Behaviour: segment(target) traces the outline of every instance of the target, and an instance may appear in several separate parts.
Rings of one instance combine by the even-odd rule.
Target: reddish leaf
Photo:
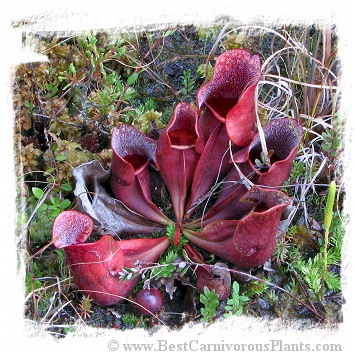
[[[196,279],[196,287],[200,293],[204,293],[204,287],[207,286],[210,290],[214,289],[217,295],[219,300],[223,300],[227,298],[230,294],[231,288],[231,275],[226,264],[222,263],[217,263],[214,265],[207,265],[204,261],[201,255],[195,250],[188,243],[184,245],[184,249],[190,260],[199,264],[195,269]]]
[[[137,174],[145,169],[149,163],[154,163],[154,154],[156,149],[156,145],[155,141],[147,137],[142,133],[134,128],[133,126],[122,124],[112,130],[111,145],[113,152],[111,172],[119,181],[123,185],[129,185],[133,183]]]
[[[187,224],[187,228],[200,228],[215,220],[238,219],[240,218],[250,211],[255,205],[250,203],[240,201],[240,198],[248,191],[247,187],[243,184],[243,179],[239,174],[239,173],[233,165],[228,174],[223,179],[215,193],[219,195],[213,204],[201,218],[197,219],[193,222]],[[249,165],[243,163],[239,165],[239,167],[243,174],[251,180],[253,177]]]
[[[108,235],[102,236],[98,241],[91,243],[86,243],[85,240],[89,237],[92,227],[89,223],[91,218],[79,212],[73,211],[67,211],[58,215],[53,225],[53,239],[54,245],[58,248],[64,248],[66,261],[72,275],[74,283],[80,291],[91,298],[97,303],[103,305],[111,305],[116,303],[129,294],[137,283],[138,277],[131,280],[119,280],[118,273],[125,267],[133,267],[137,260],[143,266],[150,265],[157,260],[162,252],[166,250],[169,244],[168,236],[155,239],[146,238],[144,239],[139,238],[121,241],[114,240],[112,236]]]
[[[124,240],[119,241],[119,244],[123,252],[124,258],[124,267],[133,267],[136,262],[139,260],[142,266],[151,266],[159,257],[161,253],[165,251],[168,247],[170,242],[168,236],[164,236],[159,238],[135,238]]]
[[[259,176],[258,183],[259,185],[275,187],[281,186],[288,177],[292,168],[292,162],[297,152],[302,135],[302,127],[294,120],[285,118],[283,119],[275,119],[265,126],[263,128],[267,149],[271,154],[271,166],[260,169],[255,163],[256,158],[261,161],[262,146],[259,134],[257,134],[249,146],[234,155],[234,159],[236,163],[248,162],[250,166]]]
[[[237,104],[227,113],[225,122],[227,131],[230,139],[236,145],[242,147],[249,144],[253,138],[255,134],[256,112],[255,93],[257,86],[257,82],[246,89],[241,95],[239,99]]]
[[[257,55],[251,56],[247,51],[237,49],[228,51],[222,54],[217,58],[212,79],[198,90],[197,95],[197,106],[200,111],[205,105],[210,109],[218,120],[224,122],[228,112],[236,105],[243,92],[258,81],[260,76],[260,61]]]
[[[117,275],[122,269],[124,265],[124,257],[118,242],[108,235],[100,238],[97,242],[91,243],[82,243],[70,246],[64,247],[66,262],[73,278],[73,282],[82,293],[89,296],[96,303],[103,305],[111,305],[116,303],[129,294],[137,282],[137,278],[125,281],[120,281]]]
[[[53,244],[58,248],[63,248],[70,245],[85,242],[90,235],[93,229],[94,225],[92,219],[88,215],[72,210],[68,210],[60,213],[55,219],[53,223],[52,230]]]
[[[231,167],[229,149],[229,138],[224,124],[219,123],[215,128],[211,134],[197,163],[194,174],[187,206],[187,217],[190,217],[194,210],[201,202],[201,198],[206,195],[215,182],[226,174]],[[204,198],[206,201],[207,197]]]
[[[214,221],[205,226],[201,231],[197,232],[184,229],[182,232],[187,239],[198,246],[242,268],[250,268],[264,263],[271,255],[275,246],[277,229],[284,208],[289,204],[289,200],[288,196],[277,190],[262,189],[254,185],[242,199],[256,204],[256,208],[239,220],[226,220]]]
[[[187,217],[190,217],[194,209],[216,180],[223,177],[232,166],[229,160],[229,139],[238,147],[248,145],[255,135],[256,112],[255,107],[255,92],[260,73],[259,56],[252,56],[245,50],[232,50],[224,53],[217,58],[214,74],[210,82],[201,87],[197,94],[197,106],[200,112],[199,122],[206,144],[196,168],[192,185],[191,192],[187,207]],[[237,149],[232,145],[232,153]]]
[[[179,103],[176,107],[170,121],[165,129],[160,136],[156,153],[156,159],[160,173],[165,183],[170,194],[173,208],[175,213],[177,226],[181,226],[184,214],[185,202],[188,190],[192,180],[193,175],[203,144],[197,124],[197,116],[196,112],[192,110],[190,106],[185,103]],[[176,239],[173,243],[177,244]]]
[[[151,200],[150,191],[150,180],[148,168],[149,163],[154,163],[154,158],[156,147],[155,142],[131,126],[123,124],[113,130],[111,141],[113,153],[111,167],[112,176],[111,181],[111,187],[115,197],[121,201],[130,209],[139,214],[143,215],[146,219],[163,225],[172,223],[159,209]]]
[[[247,51],[237,49],[228,51],[218,57],[216,62],[213,76],[211,81],[201,87],[197,93],[197,105],[199,112],[205,107],[220,121],[225,124],[229,137],[235,145],[242,147],[250,143],[255,134],[255,122],[256,118],[255,101],[255,94],[256,88],[260,75],[260,61],[257,55],[251,56]]]
[[[206,268],[200,266],[196,268],[195,272],[196,276],[196,287],[200,293],[203,293],[205,285],[211,290],[214,289],[217,295],[219,300],[223,300],[227,298],[230,294],[231,290],[231,277],[230,273],[226,264],[222,263],[216,263],[215,265],[211,266],[209,270],[205,269]]]

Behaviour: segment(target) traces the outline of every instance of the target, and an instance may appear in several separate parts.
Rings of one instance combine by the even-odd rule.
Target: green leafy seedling
[[[46,91],[47,89],[47,94],[45,96],[46,100],[47,99],[54,97],[58,92],[58,86],[54,85],[51,83],[47,83],[45,87]]]
[[[39,200],[43,198],[42,197],[44,196],[44,191],[41,189],[37,187],[32,187],[32,192],[35,197]]]
[[[48,210],[48,217],[53,219],[61,212],[65,210],[70,206],[71,202],[71,201],[67,199],[61,200],[57,197],[53,196],[55,197],[46,198],[38,208],[39,211],[44,211]],[[37,187],[33,187],[32,190],[33,195],[37,198],[39,202],[44,199],[43,198],[45,193],[42,189]],[[71,186],[68,184],[62,184],[62,189],[64,185],[64,190],[67,191],[71,191]]]
[[[193,77],[191,77],[191,71],[192,70],[188,69],[184,71],[182,76],[181,77],[183,83],[183,87],[181,91],[184,96],[186,96],[192,93],[193,89],[194,89],[195,81]]]
[[[249,299],[247,296],[239,295],[239,291],[240,287],[238,283],[234,280],[232,287],[232,295],[230,299],[228,299],[227,304],[225,307],[225,310],[224,317],[239,316],[242,314],[243,308],[245,304]]]
[[[205,285],[203,294],[200,294],[200,302],[205,305],[203,306],[205,307],[201,308],[201,312],[202,316],[201,321],[207,321],[212,322],[212,321],[216,314],[216,309],[219,305],[218,296],[215,292],[215,290],[209,290],[207,286],[206,287]]]

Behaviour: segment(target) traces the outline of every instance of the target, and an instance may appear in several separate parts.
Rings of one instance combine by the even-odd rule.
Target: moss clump
[[[161,121],[160,119],[163,113],[152,110],[148,110],[137,118],[134,122],[133,125],[139,130],[146,134],[149,132],[152,127],[159,129],[164,127],[164,125]]]
[[[54,145],[49,149],[45,152],[44,156],[45,164],[45,172],[52,172],[55,166],[55,173],[58,179],[62,181],[64,179],[72,177],[72,169],[84,163],[94,160],[94,154],[87,150],[83,150],[78,143],[65,140],[58,139]]]

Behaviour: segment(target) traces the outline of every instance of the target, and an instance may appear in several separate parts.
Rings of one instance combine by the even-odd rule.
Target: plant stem
[[[322,283],[320,291],[322,294],[324,291],[324,286],[326,277],[327,267],[327,248],[329,241],[329,231],[332,220],[333,207],[335,198],[336,189],[336,185],[334,181],[331,181],[329,185],[329,190],[325,209],[324,222],[325,230],[323,246],[323,252],[324,266],[322,279]]]

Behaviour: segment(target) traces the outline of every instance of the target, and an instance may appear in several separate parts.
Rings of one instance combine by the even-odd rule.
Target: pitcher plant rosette
[[[291,204],[289,197],[279,189],[289,176],[302,134],[302,127],[292,118],[272,119],[262,129],[262,134],[257,129],[256,91],[260,76],[260,61],[257,55],[250,55],[246,50],[228,50],[217,58],[212,79],[198,89],[195,108],[183,102],[177,104],[170,120],[156,141],[129,125],[123,124],[113,128],[111,138],[112,160],[110,169],[105,170],[97,160],[76,167],[73,172],[76,182],[75,194],[78,198],[78,210],[65,211],[58,215],[53,224],[53,243],[58,248],[64,248],[66,260],[76,287],[100,305],[114,305],[130,294],[138,281],[139,275],[131,279],[121,280],[120,273],[125,268],[146,267],[153,266],[168,247],[180,245],[185,257],[196,263],[203,263],[203,251],[212,253],[226,263],[242,269],[249,269],[264,264],[273,254],[279,224],[286,207]],[[194,270],[196,279],[195,286],[199,289],[216,284],[213,266],[200,265]],[[166,192],[174,214],[168,214],[162,205],[160,192]],[[174,233],[170,237],[165,233],[168,226],[174,226]],[[93,239],[94,230],[102,235],[98,240]],[[220,299],[227,298],[228,292],[219,295]]]

